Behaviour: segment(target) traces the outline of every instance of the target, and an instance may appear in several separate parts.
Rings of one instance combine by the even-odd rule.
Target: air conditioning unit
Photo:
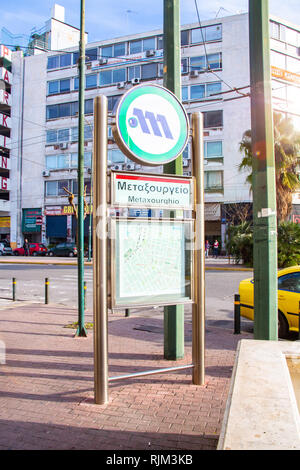
[[[146,50],[146,57],[148,57],[155,56],[156,52],[156,51],[152,49],[150,50]]]
[[[92,169],[90,168],[87,169],[88,174],[92,174]]]
[[[43,170],[42,172],[42,176],[45,177],[51,176],[50,175],[50,171],[48,170]]]
[[[118,164],[120,165],[115,165],[111,166],[111,169],[114,170],[122,170],[122,164]]]
[[[135,168],[135,164],[133,163],[129,163],[125,165],[126,170],[134,170]]]
[[[117,84],[117,88],[120,89],[121,89],[125,87],[125,82],[118,82]]]
[[[131,81],[132,84],[135,85],[140,83],[140,78],[133,78]]]
[[[199,71],[197,70],[192,70],[190,73],[190,77],[198,77],[199,73]]]
[[[59,145],[59,149],[64,150],[68,148],[68,143],[64,142],[65,143],[60,143]]]
[[[108,59],[106,58],[100,58],[99,60],[99,64],[102,65],[104,65],[108,63]]]
[[[188,167],[189,165],[189,161],[187,160],[183,160],[183,167]]]

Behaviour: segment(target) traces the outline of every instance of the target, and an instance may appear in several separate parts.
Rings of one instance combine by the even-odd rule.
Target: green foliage
[[[280,222],[278,225],[278,234],[277,238],[278,250],[278,268],[283,268],[296,265],[300,265],[300,225],[292,222]],[[235,226],[230,226],[227,231],[227,241],[226,246],[228,254],[233,257],[237,265],[241,260],[245,265],[253,266],[253,227],[248,221]]]
[[[239,225],[233,225],[228,227],[227,234],[227,241],[226,246],[228,254],[234,258],[237,265],[242,259],[244,264],[252,266],[253,262],[253,231],[252,224],[248,222],[243,222]]]
[[[278,225],[278,267],[281,268],[292,266],[300,264],[300,225],[292,222],[283,222]]]
[[[295,190],[299,189],[300,186],[297,171],[297,166],[299,162],[300,152],[300,133],[294,128],[293,121],[289,118],[284,117],[282,114],[275,112],[273,117],[274,125],[274,146],[275,168],[276,190],[277,217],[279,221],[283,221],[287,219],[292,209],[292,195]],[[247,172],[246,182],[249,184],[250,192],[252,192],[253,174],[253,164],[255,160],[252,153],[252,142],[251,129],[244,132],[242,140],[240,143],[239,149],[243,156],[242,160],[238,168],[240,172]]]

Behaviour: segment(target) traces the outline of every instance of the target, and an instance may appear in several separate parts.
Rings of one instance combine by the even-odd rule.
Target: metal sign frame
[[[193,136],[192,140],[193,154],[193,171],[195,179],[194,220],[195,225],[196,243],[194,251],[194,268],[193,275],[195,284],[194,299],[192,306],[192,364],[148,371],[114,377],[109,377],[108,372],[108,307],[109,303],[108,292],[110,269],[107,232],[108,226],[108,201],[109,193],[107,189],[107,127],[108,121],[107,116],[108,112],[107,99],[104,95],[96,96],[94,104],[94,142],[93,163],[94,173],[93,198],[95,210],[93,212],[93,244],[94,322],[94,382],[95,404],[108,404],[108,382],[160,373],[191,368],[193,385],[203,385],[205,381],[204,353],[205,327],[204,240],[204,182],[203,159],[203,117],[201,113],[193,113],[192,120]]]

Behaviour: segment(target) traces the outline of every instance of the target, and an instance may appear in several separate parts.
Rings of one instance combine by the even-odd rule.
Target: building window
[[[48,82],[48,94],[54,94],[68,92],[70,91],[70,79],[61,79],[63,80],[59,80]]]
[[[201,28],[192,29],[191,32],[191,43],[193,44],[205,42],[209,42],[222,40],[222,28],[221,24],[217,24],[219,25],[206,26]]]
[[[188,58],[182,58],[181,61],[181,74],[183,74],[188,73],[189,69],[188,71]]]
[[[204,190],[210,192],[216,192],[223,191],[223,172],[221,171],[205,171],[204,174]]]
[[[100,75],[100,86],[106,86],[111,85],[117,83],[121,81],[126,81],[126,70],[125,68],[123,69],[117,69],[101,71],[99,75]]]
[[[222,145],[222,141],[205,141],[204,144],[204,157],[207,159],[219,159],[223,158]]]
[[[182,97],[182,101],[188,101],[189,97],[188,93],[189,89],[189,87],[187,86],[183,86],[181,89]]]
[[[157,39],[157,48],[158,50],[163,49],[164,45],[163,44],[163,36],[158,36]]]
[[[108,111],[111,112],[113,111],[115,107],[122,95],[115,95],[113,96],[109,96],[107,97],[108,101]]]
[[[196,85],[192,85],[190,88],[190,99],[193,100],[198,100],[206,98],[210,96],[215,93],[217,93],[221,91],[221,82],[214,82],[216,83],[211,83]]]
[[[108,152],[108,162],[113,165],[116,164],[121,163],[125,163],[125,156],[120,150],[116,149],[109,149]]]
[[[209,83],[187,86],[182,86],[182,101],[195,100],[200,100],[208,98],[213,95],[216,95],[221,92],[222,87],[220,82],[213,82]],[[215,97],[218,98],[218,96]]]
[[[157,71],[157,63],[148,63],[150,64],[142,65],[141,68],[141,78],[143,79],[147,79],[156,78],[158,74]]]
[[[87,49],[85,52],[86,62],[94,61],[97,60],[98,56],[98,52],[97,48],[93,48],[95,49]]]
[[[73,102],[63,103],[54,105],[50,105],[46,106],[46,120],[56,119],[58,118],[74,116],[78,115],[78,101]],[[93,99],[85,100],[85,114],[93,114]]]
[[[90,75],[86,75],[86,88],[92,88],[97,87],[97,74],[88,74]]]
[[[122,56],[126,54],[126,43],[124,42],[122,43],[120,43],[108,46],[103,46],[101,49],[101,57],[106,58],[112,58]]]
[[[223,111],[221,110],[217,110],[219,111],[213,111],[203,112],[204,118],[204,128],[221,127],[223,127]]]
[[[216,53],[214,54],[209,54],[206,56],[191,57],[190,60],[190,69],[192,70],[203,71],[208,69],[221,69],[222,67],[222,57],[221,53]]]
[[[141,78],[141,66],[130,66],[132,67],[128,67],[128,80],[131,81],[133,79],[137,78]]]
[[[134,54],[146,51],[147,50],[156,49],[156,38],[154,37],[150,37],[152,38],[147,38],[139,40],[131,41],[129,44],[129,52],[130,54]]]
[[[65,54],[56,56],[52,56],[48,57],[47,64],[47,69],[49,70],[59,68],[67,67],[71,65],[72,55],[71,53],[67,53],[69,54]]]
[[[189,30],[185,30],[181,31],[181,46],[184,46],[189,44]]]

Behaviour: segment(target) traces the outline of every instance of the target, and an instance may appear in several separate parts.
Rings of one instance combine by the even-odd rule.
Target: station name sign
[[[176,177],[165,175],[162,176],[158,175],[117,172],[112,171],[112,183],[111,187],[112,191],[111,197],[112,205],[116,205],[126,207],[130,206],[154,208],[193,210],[193,179],[188,177]]]

